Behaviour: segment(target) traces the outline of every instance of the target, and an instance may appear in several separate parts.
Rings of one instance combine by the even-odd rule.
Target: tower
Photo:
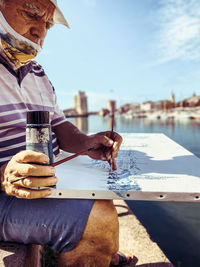
[[[86,115],[88,112],[87,97],[85,94],[85,92],[81,91],[79,91],[77,96],[76,94],[74,97],[74,107],[78,114],[82,115]]]
[[[115,112],[116,108],[116,101],[114,100],[111,100],[107,101],[107,108],[110,112],[111,113],[113,114]]]
[[[173,92],[171,90],[170,94],[169,101],[173,103],[175,103],[175,96]]]

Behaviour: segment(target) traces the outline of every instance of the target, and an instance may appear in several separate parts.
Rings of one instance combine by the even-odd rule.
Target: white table
[[[61,198],[112,199],[140,200],[163,201],[187,201],[200,202],[200,159],[184,148],[163,134],[121,134],[123,137],[123,142],[117,160],[118,170],[114,173],[107,162],[93,160],[86,156],[80,156],[70,161],[64,163],[56,167],[56,175],[59,179],[57,186],[53,191],[52,197]],[[64,154],[63,157],[70,154]]]

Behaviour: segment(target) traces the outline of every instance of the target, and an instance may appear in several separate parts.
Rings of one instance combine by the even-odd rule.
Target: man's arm
[[[110,131],[102,132],[88,136],[80,131],[71,123],[65,120],[65,122],[56,126],[52,129],[55,133],[58,141],[59,147],[65,151],[73,153],[82,152],[80,151],[88,149],[94,146],[94,150],[88,152],[87,154],[91,157],[95,159],[106,160],[111,164],[114,170],[118,167],[116,167],[115,158],[117,157],[120,146],[122,142],[122,138],[119,134]]]
[[[86,149],[89,148],[88,145],[87,140],[88,142],[88,136],[80,131],[79,130],[78,128],[68,121],[66,121],[54,127],[52,127],[52,130],[56,135],[59,146],[62,150],[72,153],[76,153]]]

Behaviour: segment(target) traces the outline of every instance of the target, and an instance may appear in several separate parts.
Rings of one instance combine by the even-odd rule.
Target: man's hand
[[[117,167],[115,159],[118,155],[118,152],[120,148],[120,146],[122,142],[122,137],[118,134],[116,132],[106,131],[107,132],[102,132],[89,136],[88,135],[89,139],[87,144],[88,148],[93,147],[94,147],[94,150],[89,151],[88,154],[91,158],[98,159],[106,161],[108,161],[110,165],[111,165],[113,170],[117,170]]]
[[[37,152],[28,150],[17,153],[6,165],[5,163],[1,168],[1,177],[2,189],[9,195],[10,195],[22,198],[31,199],[47,197],[51,194],[51,189],[43,189],[39,190],[31,189],[33,187],[43,187],[55,185],[57,182],[57,178],[53,175],[55,175],[55,168],[51,166],[46,165],[38,165],[41,164],[48,164],[49,158],[44,154]]]

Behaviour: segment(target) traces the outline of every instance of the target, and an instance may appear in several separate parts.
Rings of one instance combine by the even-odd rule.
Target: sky
[[[89,111],[97,111],[105,107],[108,100],[116,100],[118,108],[126,103],[142,103],[149,100],[154,101],[168,99],[171,91],[175,94],[175,100],[179,101],[189,97],[194,93],[200,96],[200,0],[57,0],[58,4],[70,25],[70,30],[62,25],[56,25],[48,32],[43,49],[36,59],[43,67],[48,77],[54,86],[56,91],[58,103],[62,109],[73,108],[73,96],[80,91],[85,91],[88,98]]]

